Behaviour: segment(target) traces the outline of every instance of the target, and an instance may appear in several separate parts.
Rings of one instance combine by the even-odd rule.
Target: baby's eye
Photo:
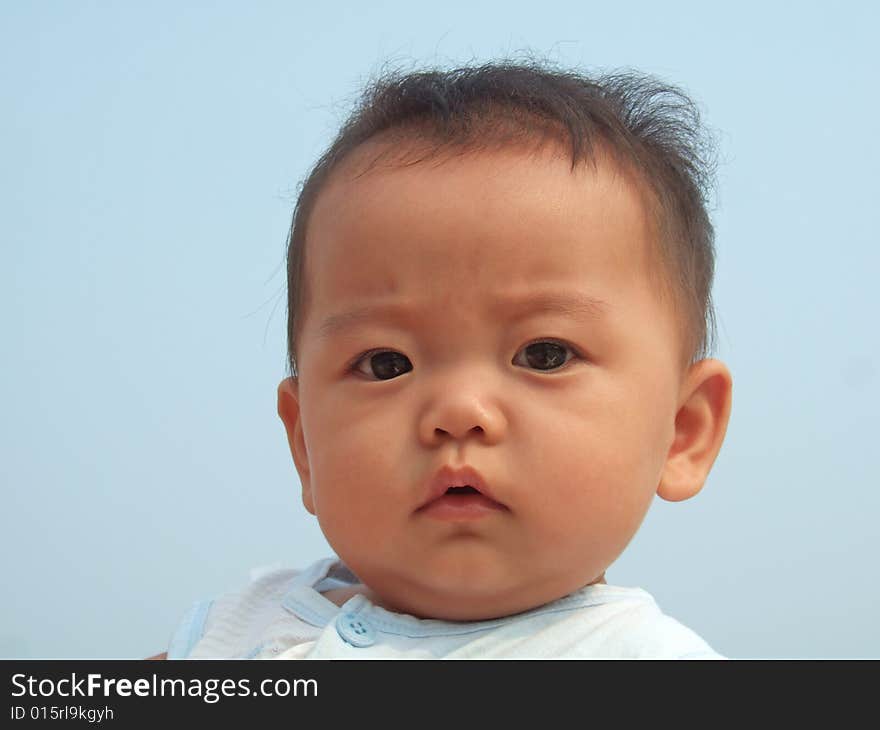
[[[557,369],[569,361],[566,357],[566,352],[571,352],[576,358],[578,354],[569,346],[563,343],[550,340],[543,340],[531,343],[524,348],[520,352],[524,353],[527,364],[540,370],[549,371]],[[517,364],[516,357],[513,364]]]
[[[387,380],[412,370],[412,366],[404,355],[395,351],[385,350],[379,350],[366,353],[358,358],[351,368],[366,375],[371,375],[380,380]],[[361,364],[366,364],[366,368],[362,368]]]
[[[398,352],[389,350],[375,350],[363,354],[354,363],[350,369],[381,380],[389,380],[413,370],[412,365],[407,357]],[[560,368],[572,358],[566,358],[566,352],[572,353],[575,358],[579,355],[571,347],[563,343],[550,340],[532,342],[520,351],[525,357],[527,365],[545,371],[550,371]],[[517,364],[516,357],[513,364]]]

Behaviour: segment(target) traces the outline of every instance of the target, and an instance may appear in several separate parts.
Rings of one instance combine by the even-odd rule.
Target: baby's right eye
[[[388,380],[410,371],[413,369],[407,357],[395,351],[385,350],[373,350],[360,355],[353,365],[352,370],[368,375],[373,375],[379,380]],[[366,372],[361,366],[364,362],[371,372]]]

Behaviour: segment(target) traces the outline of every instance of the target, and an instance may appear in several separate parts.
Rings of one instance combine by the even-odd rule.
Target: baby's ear
[[[705,359],[691,365],[682,385],[679,406],[676,416],[674,441],[668,454],[657,492],[660,497],[669,501],[680,501],[696,495],[703,486],[722,444],[728,424],[732,399],[732,378],[726,366],[720,361],[713,359]]]
[[[302,498],[304,506],[311,514],[315,514],[314,503],[311,489],[308,456],[301,423],[301,414],[299,405],[298,382],[295,377],[287,377],[279,384],[277,393],[278,397],[277,402],[278,413],[284,424],[290,449],[302,486]]]

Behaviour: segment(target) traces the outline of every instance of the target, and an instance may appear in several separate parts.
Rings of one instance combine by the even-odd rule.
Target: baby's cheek
[[[321,529],[334,551],[345,560],[350,554],[371,550],[386,544],[390,528],[386,521],[387,511],[381,510],[379,500],[369,498],[365,493],[346,489],[334,489],[332,485],[325,484],[317,491],[316,512]]]
[[[631,532],[635,531],[642,518],[653,493],[649,477],[650,473],[640,461],[641,454],[624,448],[612,449],[584,448],[577,463],[572,462],[548,475],[546,496],[536,502],[536,511],[540,514],[545,531],[562,544],[568,539],[590,543],[594,549],[624,539],[628,540]]]

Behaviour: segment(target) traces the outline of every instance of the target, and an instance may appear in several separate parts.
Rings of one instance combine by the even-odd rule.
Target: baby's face
[[[646,214],[635,187],[607,163],[571,172],[568,158],[550,149],[536,157],[519,151],[473,153],[443,161],[376,169],[356,180],[338,173],[320,196],[308,229],[306,272],[311,294],[299,340],[299,379],[281,384],[296,396],[297,407],[285,417],[308,511],[316,515],[330,545],[388,608],[420,616],[456,620],[475,620],[519,612],[555,599],[602,577],[636,532],[657,490],[675,434],[674,424],[682,380],[679,328],[648,276],[650,236]],[[450,496],[430,505],[432,479],[444,465],[473,467],[483,478],[488,496]]]

